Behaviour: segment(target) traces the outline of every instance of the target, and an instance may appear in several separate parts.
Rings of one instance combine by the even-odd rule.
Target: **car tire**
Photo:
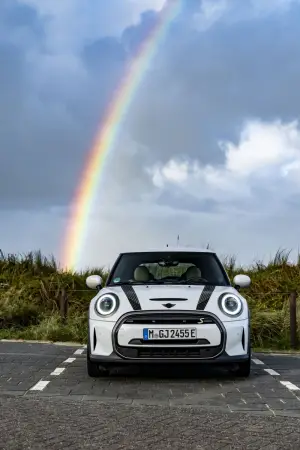
[[[96,363],[91,362],[89,358],[89,356],[87,356],[87,371],[89,376],[93,378],[97,378],[107,376],[109,375],[109,371],[107,368]]]
[[[251,356],[249,356],[249,358],[245,361],[238,364],[238,367],[235,373],[238,377],[245,377],[243,378],[249,377],[251,370]]]

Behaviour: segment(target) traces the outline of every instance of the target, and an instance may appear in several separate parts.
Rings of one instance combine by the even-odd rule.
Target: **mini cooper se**
[[[250,278],[245,275],[236,275],[231,283],[221,262],[214,252],[206,250],[168,247],[160,250],[121,253],[117,259],[104,285],[99,275],[91,275],[85,280],[88,288],[97,290],[95,297],[91,300],[89,308],[87,356],[87,372],[90,377],[108,376],[110,368],[124,364],[140,364],[169,363],[218,364],[230,368],[237,376],[248,377],[250,373],[251,358],[250,335],[250,315],[247,302],[238,290],[250,286]]]

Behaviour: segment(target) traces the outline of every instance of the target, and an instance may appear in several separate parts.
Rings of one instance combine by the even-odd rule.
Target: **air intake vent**
[[[95,327],[94,330],[93,336],[94,346],[94,350],[95,350],[97,342],[96,332],[95,331]]]
[[[244,330],[243,328],[242,337],[242,344],[244,351],[245,349],[245,335]]]

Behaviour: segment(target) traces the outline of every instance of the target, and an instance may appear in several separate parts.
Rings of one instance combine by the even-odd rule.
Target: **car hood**
[[[226,293],[232,293],[240,297],[243,303],[243,313],[236,319],[241,320],[247,318],[248,314],[247,302],[233,287],[229,286],[187,285],[124,285],[122,286],[111,286],[101,289],[92,300],[90,306],[90,318],[97,320],[104,320],[95,313],[95,303],[100,296],[106,293],[114,293],[119,297],[120,303],[119,309],[114,315],[104,319],[109,321],[116,321],[119,317],[128,312],[136,310],[149,311],[160,310],[173,312],[177,310],[186,311],[194,311],[201,310],[210,312],[216,315],[223,321],[233,320],[222,313],[218,305],[218,300],[221,294]]]

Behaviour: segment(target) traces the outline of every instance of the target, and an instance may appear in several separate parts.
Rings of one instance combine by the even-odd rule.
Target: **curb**
[[[253,353],[256,353],[268,355],[300,355],[300,350],[275,350],[261,349],[255,350],[257,349],[252,349]]]
[[[300,357],[300,352],[299,350],[297,351],[289,352],[285,352],[273,351],[267,352],[263,351],[259,352],[253,352],[256,353],[265,355],[276,356],[289,356]]]
[[[62,342],[58,341],[58,342],[53,341],[39,340],[34,340],[14,339],[0,339],[0,342],[15,343],[20,343],[39,344],[46,344],[62,346],[82,347],[86,348],[86,345],[74,342]]]

